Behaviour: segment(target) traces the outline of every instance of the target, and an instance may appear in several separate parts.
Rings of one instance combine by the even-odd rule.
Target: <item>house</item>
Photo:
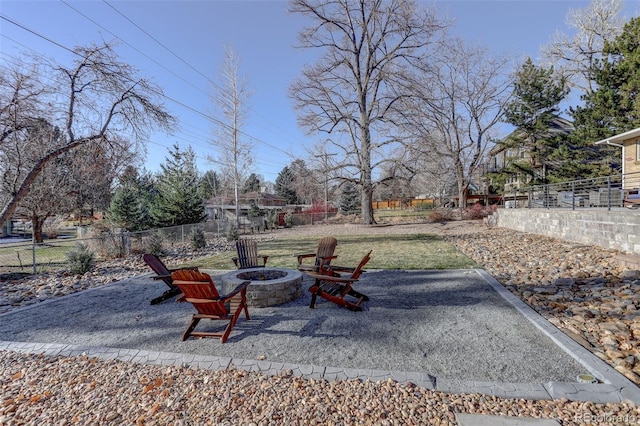
[[[597,145],[605,144],[620,147],[622,159],[622,188],[627,191],[632,190],[637,191],[640,185],[640,127],[620,134],[612,136],[594,143]]]
[[[280,210],[287,206],[286,199],[277,195],[263,192],[250,192],[248,193],[240,194],[238,198],[239,204],[239,209],[245,216],[254,205],[263,210]],[[227,197],[223,198],[215,198],[208,200],[205,204],[205,209],[207,216],[211,219],[221,219],[225,218],[230,219],[235,217],[235,198]]]
[[[533,165],[537,175],[544,177],[548,168],[556,167],[561,165],[548,161],[542,164],[535,159],[532,160],[531,154],[523,145],[511,147],[509,141],[516,141],[523,138],[524,134],[521,130],[517,129],[496,144],[490,152],[487,170],[488,173],[499,173],[508,169],[511,164],[518,162],[529,162],[536,161]],[[550,120],[548,130],[540,134],[540,139],[550,139],[559,136],[565,136],[570,134],[574,129],[573,123],[562,117],[557,116]],[[515,192],[529,185],[532,177],[514,173],[508,176],[505,182],[504,193],[507,194]]]

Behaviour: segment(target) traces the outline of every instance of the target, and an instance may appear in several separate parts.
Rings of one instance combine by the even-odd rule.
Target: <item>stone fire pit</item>
[[[260,307],[264,307],[278,305],[296,299],[301,296],[302,273],[296,270],[281,268],[249,268],[230,272],[221,276],[221,280],[226,288],[232,288],[245,281],[251,281],[251,285],[247,288],[247,301],[249,306]]]

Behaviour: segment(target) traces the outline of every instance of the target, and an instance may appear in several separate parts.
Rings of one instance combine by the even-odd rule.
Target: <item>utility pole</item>
[[[338,155],[334,153],[330,154],[325,151],[321,154],[317,156],[322,158],[323,170],[324,175],[325,179],[324,192],[324,218],[326,224],[328,220],[328,171],[329,173],[328,157],[331,156]]]

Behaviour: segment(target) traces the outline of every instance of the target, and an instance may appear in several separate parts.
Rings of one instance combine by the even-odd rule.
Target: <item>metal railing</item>
[[[568,208],[572,209],[585,208],[605,208],[610,209],[625,206],[625,196],[631,192],[637,192],[640,184],[640,173],[623,174],[543,185],[536,185],[514,190],[504,194],[504,208]]]

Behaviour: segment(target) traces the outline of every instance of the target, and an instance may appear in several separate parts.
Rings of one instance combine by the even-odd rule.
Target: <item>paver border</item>
[[[309,379],[342,380],[363,380],[382,381],[391,379],[400,383],[410,383],[426,389],[452,393],[478,393],[507,398],[520,398],[537,400],[565,398],[574,401],[589,401],[599,403],[609,403],[630,402],[640,406],[640,388],[609,365],[573,340],[510,292],[494,278],[481,268],[473,270],[502,297],[562,349],[603,383],[589,384],[552,382],[544,383],[508,383],[465,381],[434,376],[425,372],[407,372],[295,364],[225,357],[82,345],[4,341],[0,341],[0,350],[56,356],[88,356],[106,360],[118,360],[141,364],[168,366],[178,366],[211,370],[238,369],[272,375],[286,374]]]

